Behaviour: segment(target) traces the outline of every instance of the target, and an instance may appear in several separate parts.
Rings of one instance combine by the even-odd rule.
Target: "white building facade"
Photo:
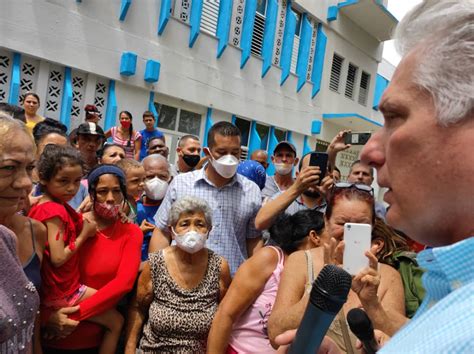
[[[164,132],[174,161],[174,151],[179,137],[185,134],[196,134],[205,142],[207,131],[213,123],[221,120],[232,121],[242,129],[245,155],[260,147],[271,152],[279,140],[291,140],[295,145],[300,155],[316,148],[322,149],[339,130],[374,131],[382,125],[381,115],[376,108],[381,95],[392,75],[389,69],[378,75],[384,41],[390,37],[397,20],[385,9],[386,0],[351,0],[339,2],[331,0],[47,0],[1,0],[0,5],[0,101],[18,104],[26,91],[34,91],[41,97],[40,115],[60,120],[72,129],[85,120],[83,109],[86,104],[95,104],[102,113],[101,125],[106,129],[117,124],[119,111],[128,109],[133,115],[134,128],[143,129],[142,113],[149,109],[157,116],[158,128]],[[338,164],[345,175],[351,161],[356,159],[359,151],[356,147],[340,155]]]

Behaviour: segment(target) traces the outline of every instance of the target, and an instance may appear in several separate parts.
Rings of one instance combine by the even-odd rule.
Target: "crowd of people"
[[[40,100],[34,92],[23,95],[23,108],[2,103],[0,110],[0,353],[283,353],[288,349],[302,320],[314,281],[326,264],[344,265],[344,224],[354,223],[371,225],[371,243],[365,254],[368,266],[354,275],[347,300],[332,322],[321,345],[320,353],[357,353],[363,347],[349,328],[345,317],[352,308],[363,308],[375,328],[375,337],[381,353],[473,352],[474,240],[472,236],[474,155],[465,153],[474,136],[474,110],[472,90],[474,67],[474,7],[466,1],[424,1],[399,24],[397,35],[404,57],[380,103],[386,123],[369,141],[344,182],[336,165],[336,155],[351,146],[344,143],[345,130],[335,136],[327,150],[329,164],[323,170],[311,164],[311,153],[300,156],[291,141],[280,141],[273,151],[255,150],[248,160],[241,161],[241,133],[235,125],[224,121],[213,124],[204,147],[197,136],[185,135],[178,141],[176,164],[170,164],[165,135],[156,128],[156,118],[151,111],[143,112],[144,130],[134,130],[131,112],[123,111],[118,114],[119,125],[104,132],[99,124],[101,116],[94,104],[85,106],[85,121],[70,133],[61,122],[38,115]],[[389,209],[374,198],[374,167],[378,172],[378,184],[389,189],[385,197]],[[276,168],[273,176],[266,174],[270,162]]]

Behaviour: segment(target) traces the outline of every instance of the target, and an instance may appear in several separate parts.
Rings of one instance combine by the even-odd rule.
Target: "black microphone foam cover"
[[[310,302],[323,311],[330,313],[337,314],[347,299],[348,294],[351,287],[352,278],[351,275],[338,266],[332,265],[325,265],[314,282],[310,295]]]
[[[354,308],[349,311],[347,315],[347,321],[351,330],[354,334],[358,338],[362,341],[366,340],[368,341],[372,339],[374,330],[372,323],[366,313],[366,312],[359,308]]]

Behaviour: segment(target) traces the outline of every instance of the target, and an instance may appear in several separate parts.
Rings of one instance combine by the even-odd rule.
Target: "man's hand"
[[[144,235],[145,234],[149,232],[153,232],[154,228],[155,230],[155,225],[154,225],[146,220],[145,218],[141,223],[140,228]]]
[[[351,144],[345,144],[344,139],[344,138],[347,133],[351,133],[351,130],[342,130],[335,136],[329,145],[327,151],[329,153],[336,153],[336,154],[341,151],[351,148]]]
[[[317,186],[321,177],[321,169],[317,166],[307,166],[302,168],[302,170],[298,174],[294,183],[292,187],[296,188],[299,193],[300,194],[305,191],[308,187]]]
[[[289,330],[279,335],[275,338],[275,342],[280,346],[276,352],[280,354],[285,354],[288,352],[290,344],[292,343],[295,337],[297,329],[293,330]],[[315,354],[342,354],[337,345],[331,338],[325,336],[318,350]]]
[[[329,191],[332,187],[334,183],[334,181],[332,177],[332,174],[328,174],[323,178],[320,186],[318,186],[318,189],[321,195],[326,199],[326,197]]]
[[[79,322],[68,318],[68,315],[74,313],[79,310],[80,306],[78,305],[73,307],[68,307],[62,308],[53,312],[50,316],[47,323],[46,328],[44,332],[44,338],[49,339],[57,338],[59,339],[64,338],[70,335],[76,328]]]

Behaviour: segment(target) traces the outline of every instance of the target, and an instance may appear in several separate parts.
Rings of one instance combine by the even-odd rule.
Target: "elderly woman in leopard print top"
[[[139,278],[137,292],[130,307],[127,333],[126,354],[134,354],[141,333],[142,337],[139,347],[144,353],[167,352],[193,353],[205,352],[208,333],[219,302],[223,297],[230,283],[230,271],[227,261],[204,246],[212,225],[210,208],[206,202],[194,197],[184,197],[173,204],[170,210],[169,227],[176,244],[149,256],[149,260]],[[147,316],[147,320],[142,333],[142,327]]]

